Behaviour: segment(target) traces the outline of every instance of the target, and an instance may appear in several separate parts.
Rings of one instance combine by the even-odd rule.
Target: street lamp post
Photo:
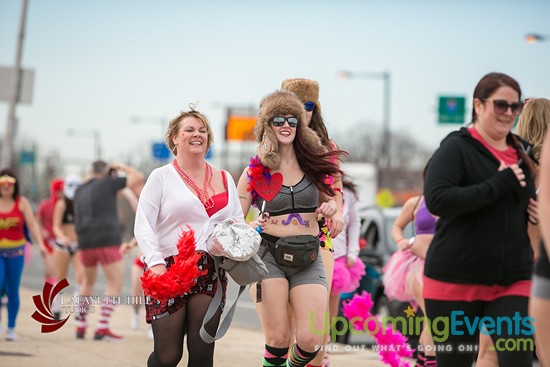
[[[97,129],[67,129],[66,132],[68,136],[83,136],[92,137],[94,142],[95,160],[101,160],[102,153],[101,144],[101,140],[100,131]]]
[[[378,79],[383,81],[383,117],[382,126],[383,128],[382,143],[380,150],[380,156],[381,166],[386,169],[389,169],[390,165],[390,156],[389,152],[390,142],[390,123],[391,101],[391,93],[390,89],[391,85],[391,75],[389,71],[379,72],[362,72],[340,71],[339,74],[340,79],[346,80],[353,79]],[[385,182],[382,178],[382,169],[379,175],[379,184],[384,184]]]

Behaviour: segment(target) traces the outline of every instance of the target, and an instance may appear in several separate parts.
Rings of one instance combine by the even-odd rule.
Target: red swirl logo
[[[32,315],[31,317],[42,324],[41,331],[43,333],[49,333],[57,330],[63,326],[68,320],[70,316],[62,320],[56,320],[51,310],[53,300],[58,293],[69,285],[68,280],[64,279],[54,286],[50,283],[46,282],[43,289],[42,295],[38,294],[33,296],[33,301],[37,309]]]

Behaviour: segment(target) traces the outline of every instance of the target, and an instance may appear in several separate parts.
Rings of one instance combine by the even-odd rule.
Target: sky
[[[443,137],[459,126],[437,124],[437,101],[439,95],[466,96],[467,121],[471,112],[471,95],[478,80],[489,71],[505,72],[519,81],[525,97],[550,97],[550,41],[528,45],[523,38],[529,31],[550,35],[550,0],[377,1],[325,0],[268,1],[98,0],[29,0],[22,67],[36,71],[32,104],[17,106],[19,144],[36,141],[41,155],[57,149],[65,163],[91,161],[94,157],[94,140],[86,131],[99,131],[104,159],[115,161],[150,155],[150,144],[159,140],[168,120],[193,103],[211,119],[215,135],[214,155],[221,148],[226,106],[257,106],[261,97],[279,88],[283,79],[301,77],[317,80],[320,85],[320,99],[329,134],[352,132],[362,123],[382,124],[383,116],[383,84],[381,80],[356,78],[348,80],[338,78],[339,71],[366,72],[387,72],[391,73],[390,130],[408,134],[429,149],[435,149]],[[0,66],[12,66],[15,59],[17,33],[22,0],[0,0]],[[0,135],[4,131],[7,118],[7,102],[0,102]],[[80,136],[68,136],[67,129],[80,129]]]

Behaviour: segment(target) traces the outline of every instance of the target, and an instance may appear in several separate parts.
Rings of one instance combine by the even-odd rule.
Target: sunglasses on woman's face
[[[304,105],[307,112],[313,111],[315,107],[315,103],[313,102],[305,102]]]
[[[504,100],[493,100],[493,106],[495,113],[500,114],[504,114],[507,112],[508,108],[510,108],[513,115],[518,116],[521,111],[523,106],[523,102],[515,102],[511,104]]]
[[[284,125],[285,121],[288,123],[289,127],[294,128],[296,128],[298,124],[298,119],[294,117],[285,117],[277,116],[279,117],[274,117],[272,121],[273,126],[280,127]]]
[[[15,178],[8,175],[5,175],[0,177],[0,185],[4,185],[11,186],[15,185],[16,181],[16,179]]]

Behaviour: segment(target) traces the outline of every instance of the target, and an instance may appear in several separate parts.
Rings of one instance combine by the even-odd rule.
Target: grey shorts
[[[328,284],[322,259],[322,256],[318,256],[314,263],[304,268],[294,268],[278,265],[271,253],[267,249],[263,240],[258,253],[260,256],[265,253],[262,259],[270,273],[263,279],[278,278],[285,278],[288,280],[290,289],[297,286],[305,284],[318,284],[322,285],[328,289]]]
[[[532,296],[548,300],[550,300],[550,279],[539,275],[534,275],[533,278],[531,293]]]

